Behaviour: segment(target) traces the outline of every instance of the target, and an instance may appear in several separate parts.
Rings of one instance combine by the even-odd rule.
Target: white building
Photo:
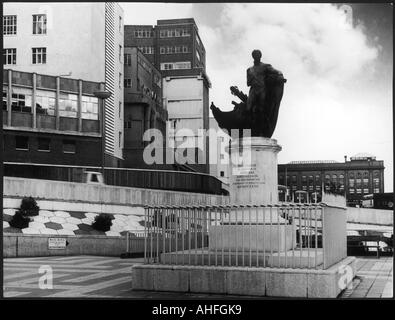
[[[210,175],[214,176],[221,180],[224,185],[224,189],[229,190],[230,166],[229,162],[230,160],[229,155],[227,147],[229,146],[230,142],[230,136],[220,129],[217,122],[215,118],[209,117],[210,130],[214,130],[218,132],[216,139],[210,139]]]
[[[81,3],[77,2],[69,3],[15,3],[4,3],[3,10],[3,52],[4,68],[15,70],[55,76],[70,77],[86,81],[103,82],[106,90],[113,94],[105,101],[105,143],[106,165],[118,166],[122,159],[123,135],[123,9],[115,2],[98,3]]]
[[[170,129],[174,130],[177,135],[185,129],[189,130],[193,133],[185,136],[184,141],[175,141],[176,146],[182,143],[187,143],[191,146],[191,150],[195,146],[200,149],[194,153],[194,159],[188,159],[188,164],[193,168],[201,172],[209,173],[209,156],[208,139],[205,139],[202,133],[209,128],[209,110],[208,105],[210,81],[202,75],[190,75],[182,76],[168,76],[163,78],[163,101],[164,107],[168,112],[168,119],[171,125]],[[169,133],[170,139],[174,139],[171,130]],[[199,143],[199,140],[204,143]]]

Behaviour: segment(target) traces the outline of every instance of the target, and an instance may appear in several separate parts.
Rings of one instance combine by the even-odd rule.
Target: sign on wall
[[[66,238],[48,238],[48,249],[66,249],[66,247],[68,244]]]

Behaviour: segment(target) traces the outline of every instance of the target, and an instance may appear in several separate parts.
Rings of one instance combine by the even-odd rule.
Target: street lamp
[[[101,122],[100,125],[102,138],[101,149],[101,164],[103,177],[104,179],[104,166],[105,158],[104,154],[105,146],[105,140],[104,127],[105,119],[104,104],[104,100],[110,97],[112,93],[104,90],[102,91],[98,91],[94,92],[95,98],[96,96],[99,100],[101,118]]]

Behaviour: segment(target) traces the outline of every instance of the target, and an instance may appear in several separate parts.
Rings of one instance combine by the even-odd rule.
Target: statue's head
[[[262,56],[262,54],[260,50],[253,50],[252,52],[252,56],[255,62],[256,61],[260,61],[260,60]]]

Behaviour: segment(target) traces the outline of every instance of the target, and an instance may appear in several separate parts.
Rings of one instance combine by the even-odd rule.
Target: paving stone
[[[47,228],[43,229],[40,230],[41,234],[53,235],[57,235],[58,233],[58,231],[53,229]]]
[[[120,233],[118,232],[112,231],[108,231],[104,233],[108,236],[120,236]]]
[[[29,228],[32,228],[40,230],[40,229],[44,229],[47,227],[44,224],[44,223],[34,221],[29,223]]]
[[[92,229],[90,232],[91,235],[105,235],[105,232]]]
[[[81,223],[82,223],[81,219],[79,219],[72,217],[68,217],[70,218],[66,218],[66,222],[69,223],[77,225]]]
[[[81,218],[81,222],[84,224],[88,224],[91,225],[93,223],[94,219],[90,218],[83,218],[82,220]]]
[[[67,224],[62,224],[63,228],[64,229],[72,231],[78,230],[79,228],[76,224],[66,223]]]
[[[7,221],[3,221],[3,229],[6,228],[10,227],[9,226],[9,223]]]
[[[86,218],[86,214],[83,212],[69,212],[70,216],[77,219],[82,219]]]
[[[40,216],[46,217],[50,218],[48,217],[54,217],[54,215],[55,217],[54,212],[45,210],[40,210],[39,213]]]
[[[50,219],[50,223],[51,222],[60,223],[58,224],[66,223],[66,222],[65,218],[56,216],[57,217],[52,217],[48,218]]]
[[[65,218],[70,217],[70,214],[68,212],[62,211],[55,211],[54,214],[56,217],[61,217]]]
[[[40,216],[35,216],[34,218],[34,222],[38,222],[43,223],[50,222],[49,218],[44,216],[38,215]]]
[[[79,230],[90,231],[94,230],[91,225],[90,225],[83,223],[82,224],[78,224],[78,226]]]
[[[49,229],[58,230],[63,229],[62,225],[58,223],[52,222],[48,222],[43,225],[47,226],[45,227]]]
[[[86,213],[85,214],[86,218],[93,218],[93,219],[99,214],[95,213],[88,212]]]
[[[22,229],[22,233],[25,234],[40,234],[40,231],[38,229],[32,228],[28,227],[30,228],[26,228]]]
[[[76,235],[90,235],[90,231],[78,229],[79,230],[75,230],[74,233]]]
[[[72,230],[62,229],[60,230],[58,230],[58,234],[61,235],[75,235],[75,234]]]

